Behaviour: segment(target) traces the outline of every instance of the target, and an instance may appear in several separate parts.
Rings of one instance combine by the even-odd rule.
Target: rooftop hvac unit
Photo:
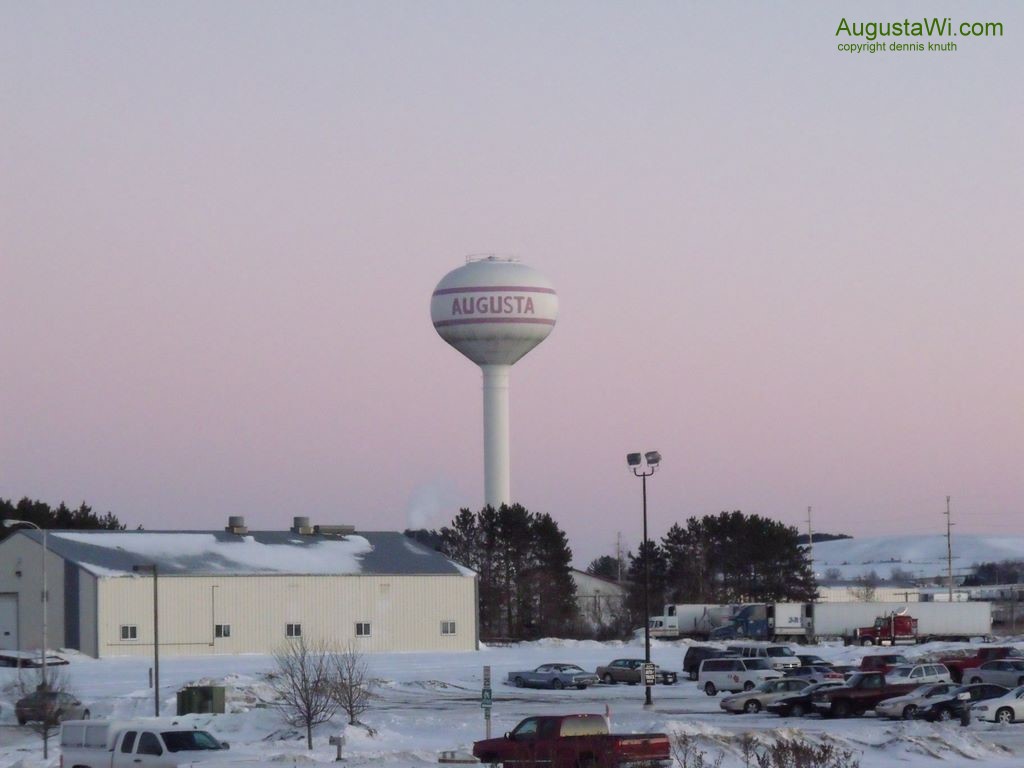
[[[318,525],[314,527],[314,532],[319,535],[342,536],[353,534],[356,528],[352,525]]]
[[[244,534],[248,532],[244,516],[229,516],[227,526],[225,527],[225,531],[235,534]]]

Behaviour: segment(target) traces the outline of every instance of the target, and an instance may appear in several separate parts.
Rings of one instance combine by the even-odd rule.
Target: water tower
[[[496,508],[510,502],[509,435],[509,375],[511,366],[547,337],[555,324],[558,310],[557,294],[549,281],[533,269],[513,259],[495,256],[467,257],[467,263],[445,275],[434,290],[431,301],[431,316],[435,329],[444,340],[479,366],[483,375],[485,503]]]

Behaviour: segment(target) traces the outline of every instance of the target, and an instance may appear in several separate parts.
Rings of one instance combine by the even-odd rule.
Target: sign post
[[[491,713],[493,698],[491,684],[491,668],[488,664],[483,667],[483,686],[481,694],[481,706],[484,712],[485,726],[485,739],[491,739]]]
[[[645,686],[652,686],[657,683],[656,674],[656,664],[648,662],[643,664],[643,674]]]

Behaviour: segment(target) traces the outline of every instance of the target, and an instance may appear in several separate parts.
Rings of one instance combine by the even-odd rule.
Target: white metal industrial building
[[[74,648],[94,657],[153,654],[153,565],[157,572],[160,655],[268,653],[297,638],[328,641],[365,652],[400,651],[475,650],[478,646],[475,574],[398,532],[356,532],[348,526],[310,526],[307,518],[296,518],[291,530],[248,532],[241,518],[231,518],[227,529],[216,531],[48,531],[46,569],[49,584],[48,647]],[[20,529],[0,544],[0,649],[38,649],[42,644],[42,536],[39,531]]]

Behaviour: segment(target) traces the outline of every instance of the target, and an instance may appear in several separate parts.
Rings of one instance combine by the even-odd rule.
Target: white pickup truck
[[[61,726],[61,768],[174,768],[180,764],[204,762],[225,758],[228,745],[220,741],[206,731],[196,729],[177,720],[150,718],[148,719],[112,721],[88,720],[66,721]]]

